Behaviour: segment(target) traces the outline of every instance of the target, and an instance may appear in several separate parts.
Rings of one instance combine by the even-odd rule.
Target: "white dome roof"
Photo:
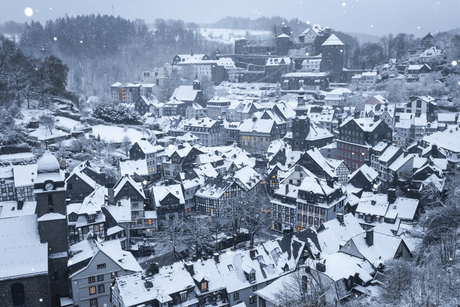
[[[38,166],[37,170],[39,174],[40,173],[59,172],[60,168],[60,166],[58,161],[47,149],[44,154],[38,162]]]

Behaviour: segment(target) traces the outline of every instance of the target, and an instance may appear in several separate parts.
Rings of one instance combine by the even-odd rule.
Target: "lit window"
[[[208,287],[207,282],[208,281],[203,281],[205,282],[201,282],[201,290],[207,290]]]
[[[96,286],[93,286],[89,288],[89,294],[91,295],[96,294]]]

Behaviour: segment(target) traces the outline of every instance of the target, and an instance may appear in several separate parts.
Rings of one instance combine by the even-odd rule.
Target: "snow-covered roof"
[[[179,184],[174,184],[176,185],[162,186],[152,187],[152,195],[154,199],[157,208],[161,207],[161,203],[160,203],[167,195],[171,194],[179,200],[179,204],[185,204],[184,196],[182,190],[181,185]]]
[[[57,160],[51,153],[50,151],[46,150],[42,157],[38,160],[38,165],[37,169],[38,173],[48,173],[59,172],[60,168],[59,162]]]
[[[333,34],[320,46],[338,46],[336,45],[342,46],[344,45],[342,41],[334,34]]]
[[[406,156],[405,157],[403,153],[402,155],[397,158],[390,166],[389,169],[395,172],[398,171],[400,167],[401,167],[409,161],[414,159],[415,154],[409,154]]]
[[[121,245],[119,240],[112,240],[100,243],[96,242],[96,243],[100,251],[101,251],[114,261],[118,265],[124,270],[132,272],[139,272],[143,270],[132,254],[128,251],[122,250]]]
[[[128,175],[124,175],[116,184],[114,187],[114,197],[117,197],[118,194],[121,190],[126,184],[130,184],[134,189],[138,191],[141,196],[145,199],[145,195],[143,190],[142,185],[136,182]]]
[[[23,278],[36,275],[48,275],[48,243],[41,243],[38,228],[37,215],[31,215],[0,219],[0,232],[2,239],[0,249],[0,280]]]
[[[186,85],[182,85],[175,89],[171,97],[176,100],[187,102],[188,101],[193,101],[196,99],[197,93],[201,90],[195,90],[194,91],[193,86]]]
[[[324,256],[326,268],[325,274],[326,274],[335,281],[338,281],[342,279],[347,279],[351,276],[355,276],[356,273],[358,273],[361,280],[365,283],[369,282],[374,278],[369,274],[373,274],[375,272],[371,265],[367,260],[358,258],[341,252],[337,252],[332,254]],[[311,268],[316,269],[316,265]]]
[[[237,250],[219,255],[220,261],[216,265],[220,274],[225,281],[228,293],[242,290],[251,286],[251,284],[246,277],[245,270],[248,271],[254,270],[255,276],[255,283],[259,284],[276,278],[287,273],[284,269],[287,265],[288,270],[290,271],[296,268],[297,264],[305,243],[292,239],[293,240],[284,242],[280,240],[276,240],[268,241],[251,249],[256,257],[251,258],[250,254],[250,250],[241,251]]]
[[[107,230],[107,236],[110,236],[114,234],[119,232],[124,231],[124,228],[118,225],[112,227],[108,229]]]
[[[91,266],[98,253],[102,253],[112,260],[114,264],[118,265],[120,269],[132,272],[141,272],[142,269],[135,258],[130,252],[122,250],[121,245],[119,240],[113,240],[100,243],[95,240],[90,239],[86,239],[76,244],[71,246],[70,250],[73,251],[68,261],[68,266],[70,267],[85,260],[92,258],[86,266],[71,274],[70,277],[71,278],[85,271],[89,267]]]
[[[104,205],[104,209],[105,207],[110,213],[117,223],[130,223],[131,221],[131,203],[129,199],[123,198],[122,198],[114,205]]]
[[[3,201],[5,202],[0,202],[0,219],[3,218],[7,218],[24,216],[31,215],[35,214],[36,206],[37,205],[36,201],[24,201],[22,209],[18,209],[18,202],[16,201]]]
[[[402,197],[397,197],[394,203],[389,205],[387,216],[394,215],[394,213],[397,213],[397,218],[398,216],[401,220],[412,221],[414,220],[417,209],[418,208],[419,200],[410,198]]]
[[[437,116],[439,122],[451,122],[455,123],[457,114],[455,113],[438,113]]]
[[[460,142],[457,140],[460,140],[460,130],[457,126],[453,125],[449,125],[446,130],[436,132],[430,135],[426,135],[423,137],[423,141],[429,144],[436,144],[438,148],[442,148],[456,153],[460,153]]]
[[[309,141],[313,141],[326,138],[333,138],[333,136],[321,123],[313,121],[310,121],[310,127],[308,135],[306,136],[305,140]]]
[[[360,117],[362,118],[349,118],[343,122],[340,126],[341,127],[342,127],[350,121],[353,120],[357,124],[359,128],[366,132],[371,132],[383,121],[381,120],[374,121],[374,119],[365,117],[367,118]]]
[[[137,143],[140,147],[142,150],[144,154],[149,154],[158,152],[164,150],[164,149],[162,146],[158,145],[153,145],[149,142],[146,140],[139,140],[141,141],[137,141]]]
[[[363,164],[363,165],[350,175],[349,178],[353,178],[358,172],[360,172],[367,178],[369,182],[373,182],[378,177],[378,173],[371,167],[366,164]]]
[[[443,56],[442,50],[438,49],[435,47],[431,47],[427,49],[419,55],[419,58],[427,58]]]
[[[266,66],[274,66],[285,65],[289,65],[291,64],[291,60],[290,57],[281,57],[277,58],[271,58],[267,59]]]
[[[52,212],[43,215],[37,219],[40,222],[46,221],[50,221],[66,219],[66,216],[62,214],[54,212]]]
[[[126,306],[136,306],[143,303],[157,299],[161,303],[166,303],[173,300],[170,295],[192,288],[195,288],[195,283],[191,276],[185,268],[183,262],[177,262],[170,265],[159,268],[159,272],[151,277],[143,278],[141,273],[137,273],[118,277],[115,281],[116,285],[115,286],[118,290],[121,298]],[[151,283],[152,288],[146,286],[146,282]]]
[[[88,168],[92,170],[97,173],[101,173],[101,169],[89,161],[87,160],[86,160],[75,167],[69,175],[67,179],[67,180],[75,176],[87,183],[87,184],[93,188],[96,188],[97,185],[96,181],[89,176],[85,173],[82,171],[87,168]]]
[[[373,245],[368,246],[365,239],[366,235],[366,232],[357,235],[351,239],[354,243],[359,252],[370,262],[375,266],[373,267],[379,267],[380,263],[384,263],[389,260],[393,259],[395,256],[399,246],[403,240],[401,238],[384,234],[374,231],[373,238]]]
[[[283,75],[283,77],[288,78],[309,78],[320,77],[324,77],[328,76],[328,73],[324,72],[294,72],[292,73],[288,73]]]
[[[379,142],[372,148],[373,152],[380,152],[382,151],[388,147],[388,143],[386,142],[381,141]]]
[[[387,148],[386,149],[379,158],[378,161],[381,162],[385,163],[387,162],[396,155],[401,148],[398,146],[397,146],[392,145]]]
[[[212,165],[211,163],[206,163],[201,165],[200,165],[195,168],[194,169],[194,170],[198,176],[203,177],[210,177],[215,178],[219,175],[218,173]]]
[[[379,216],[383,217],[386,213],[389,205],[387,195],[385,194],[374,194],[371,192],[363,192],[360,201],[356,210],[357,213],[368,214],[375,216]]]
[[[319,231],[317,235],[321,250],[323,255],[326,255],[334,253],[338,251],[343,241],[347,241],[354,236],[362,232],[363,230],[357,219],[350,213],[343,216],[343,224],[338,219],[334,219],[323,223],[321,228],[326,228],[323,230]]]
[[[253,188],[261,181],[262,177],[260,174],[251,167],[247,166],[244,167],[236,171],[233,177],[233,178],[238,179],[242,183],[246,190],[250,190]]]
[[[120,172],[122,176],[127,175],[131,176],[135,173],[141,176],[143,175],[147,175],[149,174],[146,160],[144,159],[140,159],[142,160],[130,160],[120,161],[119,164]]]
[[[302,181],[300,187],[299,185],[299,190],[310,192],[312,192],[315,194],[324,195],[326,196],[330,195],[335,192],[336,189],[334,188],[329,187],[326,181],[327,180],[320,179],[315,177],[307,176]]]
[[[195,195],[196,197],[209,198],[217,199],[225,193],[230,187],[233,183],[232,181],[226,180],[217,180],[213,178],[207,178],[201,188],[196,191]]]
[[[38,164],[31,164],[27,165],[17,165],[13,166],[14,179],[14,183],[16,188],[30,186],[34,185],[34,182],[37,176],[37,172]]]
[[[81,207],[78,213],[80,215],[86,214],[89,215],[95,215],[101,212],[101,207],[105,204],[106,198],[108,194],[107,188],[102,186],[98,185],[94,191],[86,197],[85,197]],[[105,217],[102,213],[101,217]]]
[[[250,133],[254,132],[259,133],[263,133],[270,134],[271,131],[275,123],[274,120],[270,119],[258,119],[254,121],[253,119],[247,119],[241,124],[240,128],[240,132],[246,133]]]

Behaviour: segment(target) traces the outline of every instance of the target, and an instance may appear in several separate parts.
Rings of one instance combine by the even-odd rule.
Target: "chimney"
[[[191,49],[191,56],[193,56],[193,49]]]
[[[254,249],[250,250],[250,256],[253,261],[256,257],[256,251],[257,250]]]
[[[305,104],[305,100],[306,100],[304,95],[299,94],[298,99],[298,106],[304,106]]]
[[[115,203],[114,194],[114,189],[112,188],[110,188],[106,191],[108,191],[108,202],[109,204],[113,204]]]
[[[158,274],[159,272],[159,264],[156,262],[154,262],[150,264],[150,271],[152,275]]]
[[[356,119],[360,118],[360,112],[355,112],[354,115],[355,120]]]
[[[374,231],[372,230],[368,230],[366,233],[365,239],[368,246],[372,246],[374,242]]]
[[[341,225],[344,225],[344,218],[343,213],[337,213],[336,216],[337,219]]]
[[[317,262],[316,265],[316,270],[320,272],[324,272],[326,271],[326,267],[325,264],[321,263],[322,262]]]
[[[388,201],[391,205],[392,204],[395,202],[396,198],[396,190],[397,189],[391,188],[389,189],[388,190]]]
[[[213,254],[215,262],[218,263],[220,262],[219,253],[215,253]]]
[[[372,121],[376,122],[381,118],[377,115],[374,115],[374,120]]]
[[[334,188],[334,179],[330,178],[329,177],[326,181],[328,186],[331,188]]]
[[[431,152],[431,156],[434,158],[438,158],[438,154],[439,152],[436,144],[432,144],[431,147],[432,147]]]
[[[189,261],[189,262],[184,263],[186,269],[192,277],[194,274],[194,268],[193,263]]]
[[[289,184],[286,184],[285,189],[285,194],[287,195],[289,191]]]
[[[17,210],[21,210],[23,209],[24,201],[22,200],[18,200],[17,205]]]

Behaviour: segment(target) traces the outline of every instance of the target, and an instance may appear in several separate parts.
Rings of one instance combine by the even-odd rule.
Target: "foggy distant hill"
[[[368,42],[373,43],[378,43],[380,38],[379,36],[369,34],[361,33],[347,32],[343,32],[345,33],[356,38],[359,42],[361,44]]]

